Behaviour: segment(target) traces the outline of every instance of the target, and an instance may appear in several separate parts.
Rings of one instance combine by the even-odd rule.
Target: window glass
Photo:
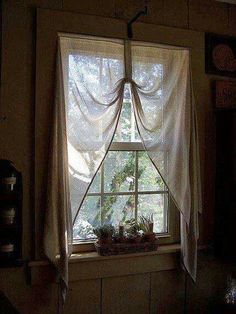
[[[165,189],[163,180],[161,178],[156,169],[150,160],[147,153],[144,151],[138,153],[138,166],[139,170],[138,179],[138,190],[141,191],[148,191],[163,190]],[[160,154],[160,157],[164,165],[164,158],[163,154]]]
[[[138,197],[138,211],[139,215],[149,216],[153,213],[154,228],[154,232],[158,233],[162,233],[167,232],[167,212],[163,209],[166,207],[168,199],[166,194],[139,194]]]
[[[104,192],[125,192],[134,191],[135,181],[135,153],[131,151],[110,151],[107,155],[106,160],[104,163]]]
[[[132,107],[130,91],[129,86],[127,83],[124,90],[124,97],[121,115],[118,124],[114,138],[114,142],[141,142],[140,136],[139,136],[136,124],[135,119],[134,113]]]
[[[73,236],[74,240],[81,240],[81,239],[85,240],[94,239],[95,237],[94,233],[93,232],[93,228],[101,225],[101,197],[99,196],[95,196],[87,195],[85,198],[80,210],[78,217],[75,222],[73,228]]]

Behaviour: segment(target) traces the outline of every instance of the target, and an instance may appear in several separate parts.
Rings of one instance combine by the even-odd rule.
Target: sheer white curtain
[[[181,48],[157,45],[153,45],[145,43],[132,42],[131,47],[132,65],[132,92],[135,114],[138,128],[141,138],[151,160],[156,167],[167,186],[173,200],[181,214],[181,233],[182,257],[184,266],[195,281],[196,275],[197,253],[198,224],[197,222],[198,214],[202,209],[201,198],[200,173],[196,126],[196,120],[194,108],[194,101],[191,86],[190,63],[189,50]],[[168,161],[168,167],[167,172],[162,165],[162,160],[159,156],[161,152],[166,154]]]
[[[198,230],[197,215],[201,208],[201,202],[198,149],[196,129],[196,121],[191,84],[189,50],[181,48],[136,42],[81,36],[71,36],[61,35],[59,39],[59,46],[58,87],[56,93],[55,113],[51,160],[54,161],[51,171],[49,184],[45,231],[45,250],[48,257],[58,266],[58,259],[62,267],[57,267],[66,287],[68,283],[68,257],[70,253],[66,234],[72,234],[72,223],[81,205],[89,186],[104,158],[114,135],[121,109],[125,83],[130,83],[132,93],[135,116],[139,132],[149,156],[165,182],[176,205],[181,213],[181,237],[183,264],[194,280],[196,276],[196,262]],[[168,168],[165,172],[159,155],[164,152],[168,158]]]
[[[61,51],[59,45],[58,50],[56,78],[56,88],[54,110],[52,131],[51,134],[51,143],[49,159],[49,169],[47,191],[47,204],[44,229],[44,249],[45,253],[50,260],[56,267],[60,275],[59,277],[63,298],[64,298],[67,290],[68,278],[68,259],[72,251],[73,233],[70,196],[69,178],[68,171],[67,129],[66,116],[65,93],[62,67],[64,61],[61,56]]]

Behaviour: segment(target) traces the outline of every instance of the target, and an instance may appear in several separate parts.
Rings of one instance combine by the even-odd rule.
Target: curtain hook
[[[127,35],[130,40],[133,36],[132,25],[139,17],[143,15],[147,15],[147,5],[146,7],[145,5],[144,10],[139,11],[127,24]]]

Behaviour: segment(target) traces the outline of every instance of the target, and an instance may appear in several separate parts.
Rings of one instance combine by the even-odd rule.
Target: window
[[[103,103],[111,104],[113,100],[112,91],[117,84],[123,80],[125,75],[124,50],[124,42],[113,40],[104,48],[104,42],[98,39],[80,37],[67,45],[68,39],[63,38],[62,45],[63,58],[68,62],[64,67],[67,90],[66,94],[68,127],[67,132],[70,180],[70,192],[73,221],[73,243],[87,243],[96,238],[92,230],[99,225],[110,223],[118,227],[119,223],[132,218],[138,219],[141,215],[147,216],[153,213],[154,223],[154,231],[161,236],[164,243],[174,242],[178,240],[179,229],[178,218],[167,188],[144,148],[137,129],[131,96],[130,83],[126,83],[122,91],[123,101],[122,108],[115,134],[109,147],[110,140],[106,139],[113,134],[110,127],[109,134],[105,131],[111,119],[115,120],[117,116],[116,111],[117,106],[104,107]],[[157,60],[154,53],[149,50],[145,49],[145,53],[133,52],[133,77],[138,86],[144,86],[142,92],[145,96],[142,101],[146,119],[155,123],[155,146],[158,141],[158,152],[155,148],[155,161],[163,177],[168,177],[168,135],[162,132],[165,116],[168,106],[164,109],[165,100],[169,97],[165,87],[166,82],[163,75],[166,67],[165,50]],[[146,134],[145,143],[153,143],[153,139]],[[109,119],[99,119],[104,113],[109,115]],[[92,182],[90,181],[96,171],[97,171]],[[148,50],[151,57],[145,55]],[[94,126],[92,122],[94,118],[96,122]],[[79,212],[77,204],[81,204]],[[101,166],[97,169],[103,159]]]
[[[169,195],[164,183],[148,156],[141,142],[136,126],[129,89],[128,83],[125,87],[122,111],[114,138],[107,154],[88,191],[77,216],[73,228],[73,233],[74,241],[86,241],[95,239],[93,228],[103,224],[112,224],[117,227],[120,222],[124,222],[131,218],[137,218],[141,215],[148,216],[153,213],[154,225],[154,232],[161,234],[167,234],[168,230],[168,203]],[[162,161],[163,168],[167,169],[167,155],[160,151],[159,157]]]

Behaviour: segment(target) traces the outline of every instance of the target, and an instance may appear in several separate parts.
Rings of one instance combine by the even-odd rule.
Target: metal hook
[[[127,32],[128,38],[132,38],[133,36],[132,25],[139,17],[143,15],[147,15],[147,6],[145,6],[144,10],[139,11],[127,24]]]

